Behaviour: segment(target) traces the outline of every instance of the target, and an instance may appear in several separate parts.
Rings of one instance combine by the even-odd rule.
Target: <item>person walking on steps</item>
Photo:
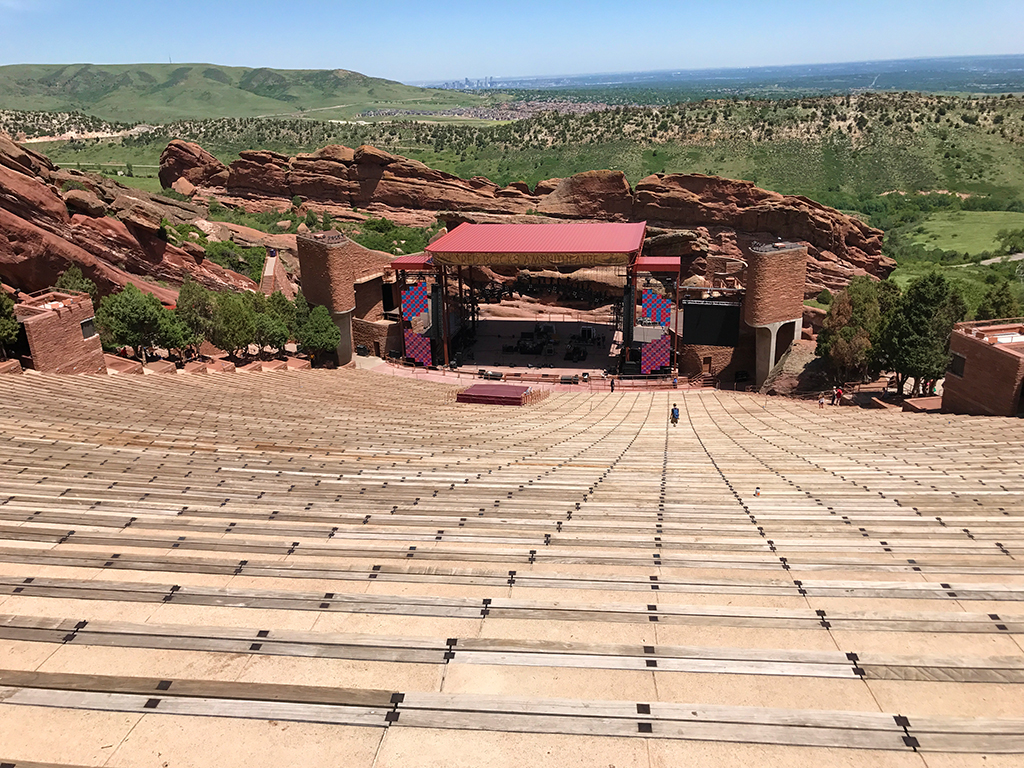
[[[677,425],[679,418],[679,410],[676,404],[674,403],[670,412],[670,419],[673,426]]]

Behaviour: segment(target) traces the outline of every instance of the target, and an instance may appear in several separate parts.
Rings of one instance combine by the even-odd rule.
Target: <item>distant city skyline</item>
[[[804,0],[735,0],[724,2],[649,0],[641,5],[597,0],[582,5],[554,0],[520,0],[513,5],[447,0],[432,3],[380,0],[372,8],[351,2],[321,3],[300,0],[287,4],[264,0],[212,2],[181,1],[172,6],[114,0],[93,5],[65,0],[0,0],[0,28],[5,29],[0,64],[136,63],[165,61],[292,69],[349,69],[373,76],[413,83],[650,71],[821,64],[875,60],[1024,53],[1024,3],[1019,0],[977,0],[969,6],[956,0],[867,0],[843,4]]]

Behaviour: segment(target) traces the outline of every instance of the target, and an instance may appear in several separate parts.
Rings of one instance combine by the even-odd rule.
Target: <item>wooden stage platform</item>
[[[487,384],[477,384],[469,387],[457,395],[457,402],[462,403],[520,406],[524,405],[530,388],[526,386]]]

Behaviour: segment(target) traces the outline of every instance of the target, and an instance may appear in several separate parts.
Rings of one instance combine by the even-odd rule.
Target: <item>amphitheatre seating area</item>
[[[459,404],[450,386],[356,370],[313,371],[257,376],[8,376],[0,387],[0,764],[7,766],[490,766],[1010,766],[1024,763],[1024,429],[1021,421],[838,408],[717,391],[558,393],[521,409]],[[666,420],[673,401],[683,413],[677,427]]]

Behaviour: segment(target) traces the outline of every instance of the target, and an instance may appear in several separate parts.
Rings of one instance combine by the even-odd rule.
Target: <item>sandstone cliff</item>
[[[568,178],[542,181],[532,190],[522,182],[501,187],[482,177],[463,179],[372,147],[328,146],[316,152],[290,157],[271,151],[245,151],[227,168],[195,144],[174,140],[161,157],[161,179],[165,186],[181,178],[229,204],[244,204],[249,208],[278,207],[298,195],[308,206],[343,215],[355,207],[403,223],[425,226],[439,215],[451,224],[469,220],[537,222],[549,218],[648,222],[651,235],[644,252],[684,258],[684,267],[700,272],[706,255],[740,255],[743,242],[781,238],[809,243],[807,295],[812,297],[823,288],[838,290],[860,273],[884,278],[896,267],[893,261],[881,254],[882,232],[806,198],[761,190],[752,183],[700,175],[660,174],[644,178],[633,189],[620,171],[588,171]]]
[[[50,287],[69,264],[78,264],[84,275],[95,282],[102,292],[113,291],[131,283],[167,302],[174,302],[178,291],[152,281],[163,281],[170,286],[179,285],[187,274],[212,289],[239,289],[256,288],[251,280],[203,259],[201,255],[172,246],[159,237],[162,220],[176,223],[194,220],[205,212],[197,206],[173,201],[122,186],[101,176],[57,169],[47,158],[22,147],[0,133],[0,279],[30,293]]]

